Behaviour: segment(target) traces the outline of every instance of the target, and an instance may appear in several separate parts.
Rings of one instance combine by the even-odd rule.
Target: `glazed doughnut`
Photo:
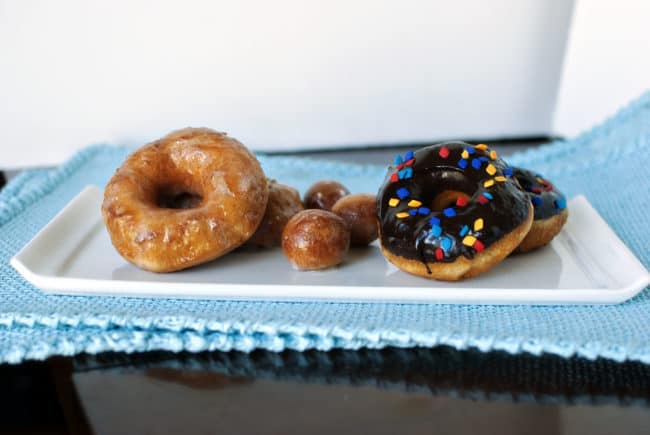
[[[513,167],[513,176],[528,194],[534,208],[534,221],[528,234],[514,252],[523,253],[546,245],[560,232],[568,217],[568,210],[565,196],[550,182],[541,175],[526,169]]]
[[[315,183],[309,188],[305,194],[304,203],[306,209],[321,209],[330,211],[335,203],[340,199],[350,193],[348,189],[339,182],[332,180],[322,180]]]
[[[292,217],[286,225],[282,233],[282,248],[285,255],[294,268],[301,270],[317,270],[332,267],[342,262],[349,249],[350,239],[350,232],[346,223],[342,218],[331,212],[318,209],[308,209],[298,213]]]
[[[171,272],[212,260],[232,250],[246,241],[254,233],[262,219],[266,207],[268,192],[265,176],[255,156],[239,142],[223,133],[203,128],[197,129],[189,128],[170,133],[161,139],[148,144],[128,156],[105,187],[102,215],[112,242],[119,254],[138,267],[155,272]]]
[[[352,194],[343,197],[336,202],[332,208],[332,212],[343,218],[350,229],[351,234],[350,244],[356,246],[366,246],[375,240],[378,234],[376,212],[376,199],[375,195],[367,194]]]
[[[267,180],[269,191],[268,202],[264,216],[258,228],[250,240],[246,242],[246,246],[266,247],[280,246],[281,240],[282,230],[291,217],[297,213],[303,210],[303,204],[298,191],[294,188],[277,182],[274,180]]]
[[[423,277],[444,280],[457,280],[475,276],[489,269],[503,259],[519,245],[529,231],[533,218],[533,207],[527,195],[512,177],[513,170],[484,144],[473,146],[463,142],[448,142],[425,147],[415,152],[409,151],[403,157],[398,154],[377,196],[377,212],[380,223],[379,237],[382,251],[386,258],[402,270]]]

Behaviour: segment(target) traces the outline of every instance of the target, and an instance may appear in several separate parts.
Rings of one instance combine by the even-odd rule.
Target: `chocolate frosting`
[[[470,259],[525,222],[529,215],[530,203],[528,196],[512,177],[513,170],[491,150],[482,144],[475,146],[462,142],[446,142],[429,146],[396,158],[395,164],[390,166],[386,179],[380,189],[377,198],[377,210],[381,231],[380,239],[383,247],[392,253],[405,258],[419,260],[426,264],[437,261],[452,262],[461,255]],[[434,201],[440,195],[451,197],[451,204],[433,207]]]
[[[563,193],[558,190],[555,186],[538,173],[522,168],[513,167],[513,175],[528,194],[531,201],[534,207],[534,220],[541,220],[549,218],[559,214],[566,208],[566,199]]]

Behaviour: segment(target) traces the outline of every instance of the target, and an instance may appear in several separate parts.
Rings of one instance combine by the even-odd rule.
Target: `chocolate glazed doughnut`
[[[568,217],[568,211],[565,196],[552,183],[536,172],[521,168],[513,167],[513,176],[528,194],[534,208],[534,220],[530,230],[526,237],[517,248],[515,252],[523,253],[546,245],[560,232]]]
[[[404,157],[398,155],[377,195],[377,210],[380,228],[381,250],[388,260],[406,272],[432,279],[457,280],[475,276],[489,269],[503,259],[519,245],[529,231],[533,218],[533,207],[527,195],[513,178],[513,170],[484,144],[473,146],[463,142],[446,142],[406,153]]]

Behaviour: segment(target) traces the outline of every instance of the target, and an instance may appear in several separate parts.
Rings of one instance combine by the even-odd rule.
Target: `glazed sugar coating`
[[[304,198],[304,204],[306,209],[321,209],[331,211],[332,208],[337,201],[350,193],[348,189],[345,186],[338,182],[333,180],[322,180],[313,184],[307,191]]]
[[[315,270],[329,268],[342,262],[349,249],[350,241],[350,232],[344,220],[333,213],[324,210],[314,209],[308,209],[298,213],[291,218],[285,227],[282,234],[282,248],[285,255],[294,268],[302,270]]]
[[[176,271],[214,259],[234,249],[250,238],[262,220],[268,197],[266,178],[257,159],[244,145],[223,133],[203,128],[189,128],[173,132],[161,139],[144,146],[130,155],[112,177],[105,189],[102,214],[113,245],[126,260],[143,269],[158,272]]]
[[[510,253],[525,236],[532,222],[532,207],[526,194],[512,178],[513,170],[492,150],[483,144],[475,146],[462,142],[446,142],[397,156],[377,197],[377,212],[380,222],[380,240],[383,250],[389,253],[388,260],[407,260],[423,266],[421,275],[439,279],[458,279],[474,276],[495,264]],[[468,260],[466,266],[451,274],[434,265],[455,263],[460,259]],[[482,253],[506,238],[510,233],[516,236],[498,245],[494,256]],[[470,263],[478,256],[483,257],[476,262],[477,269]]]
[[[364,246],[369,244],[377,238],[378,233],[376,211],[376,199],[375,195],[367,194],[352,194],[344,197],[337,201],[331,211],[345,220],[351,232],[351,244],[355,246]]]
[[[291,217],[303,210],[303,204],[299,193],[295,188],[279,183],[274,180],[267,180],[269,191],[269,197],[265,213],[261,223],[256,231],[246,245],[265,247],[279,246],[281,242],[281,238],[284,227]]]

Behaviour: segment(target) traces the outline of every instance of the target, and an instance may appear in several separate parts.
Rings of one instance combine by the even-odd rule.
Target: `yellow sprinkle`
[[[544,180],[539,177],[536,177],[537,182],[541,184],[544,183]]]
[[[419,207],[423,204],[420,201],[416,200],[410,200],[408,204],[409,207]]]
[[[493,160],[497,158],[497,152],[495,150],[491,150],[490,153],[490,158]]]
[[[494,180],[490,179],[491,180],[486,180],[484,183],[484,187],[490,187],[494,185]]]
[[[396,198],[391,198],[388,203],[390,207],[395,207],[399,204],[400,200]]]
[[[485,144],[478,144],[474,147],[477,149],[482,150],[487,150],[488,148],[489,147]]]
[[[396,216],[397,218],[402,219],[400,218],[405,218],[409,216],[409,213],[405,212],[399,212],[401,213],[397,213]]]
[[[469,158],[469,154],[467,150],[465,150],[461,153],[461,157],[464,159],[468,159]]]
[[[473,236],[467,236],[463,239],[462,243],[467,246],[473,246],[477,239]]]
[[[482,218],[478,218],[480,219],[476,219],[473,226],[474,227],[474,231],[478,231],[482,230],[484,226],[484,222]]]
[[[499,182],[504,182],[506,181],[506,177],[502,176],[496,176],[494,179]]]
[[[488,164],[488,166],[486,168],[486,172],[490,175],[494,175],[496,173],[496,169],[494,165],[490,164]]]

